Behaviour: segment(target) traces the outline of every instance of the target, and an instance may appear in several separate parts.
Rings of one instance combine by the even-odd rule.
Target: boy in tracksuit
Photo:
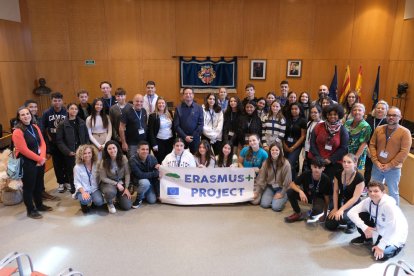
[[[47,147],[47,154],[52,156],[53,165],[58,184],[58,192],[63,193],[66,189],[71,190],[70,185],[68,180],[65,174],[64,167],[64,156],[57,146],[56,141],[56,131],[59,124],[64,121],[67,115],[67,111],[63,107],[63,95],[59,92],[55,92],[51,94],[51,98],[52,106],[47,110],[43,113],[42,120],[43,133]]]
[[[351,244],[356,245],[373,244],[372,251],[375,260],[384,261],[397,255],[404,246],[408,235],[408,226],[407,221],[401,210],[396,204],[395,199],[384,193],[385,187],[383,183],[372,181],[368,184],[369,197],[362,201],[351,209],[348,213],[348,217],[355,223],[361,236],[351,240]]]

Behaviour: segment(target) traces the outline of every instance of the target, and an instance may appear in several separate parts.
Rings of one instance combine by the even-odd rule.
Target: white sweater
[[[190,151],[187,149],[181,154],[181,159],[175,154],[174,150],[169,154],[168,154],[162,162],[162,166],[171,167],[197,167],[196,162],[193,156]],[[177,160],[179,160],[179,164],[178,162]]]
[[[107,133],[106,137],[105,142],[104,144],[110,140],[112,136],[112,127],[111,122],[109,117],[110,116],[104,115],[108,117],[108,127],[106,128],[103,127],[103,123],[102,118],[99,114],[96,118],[94,127],[93,125],[92,127],[91,116],[88,116],[86,120],[86,124],[88,131],[90,141],[97,147],[101,146],[99,142],[93,136],[94,133]]]
[[[393,245],[399,247],[405,244],[408,234],[408,223],[400,208],[396,204],[395,200],[387,194],[384,194],[381,199],[378,206],[373,203],[369,197],[362,201],[351,209],[348,213],[348,217],[364,232],[368,227],[359,216],[359,213],[364,212],[368,212],[374,219],[377,214],[376,223],[376,231],[374,231],[373,238],[374,244],[380,234],[382,237],[378,245],[378,247],[384,250],[386,246]],[[371,213],[370,210],[370,204],[371,206]]]
[[[221,141],[222,139],[222,134],[224,117],[222,112],[215,113],[215,112],[211,110],[212,112],[211,114],[203,108],[204,116],[204,120],[203,133],[210,141],[213,145],[216,141]]]

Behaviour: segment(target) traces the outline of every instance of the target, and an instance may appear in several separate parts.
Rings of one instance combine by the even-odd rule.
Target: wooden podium
[[[399,185],[399,190],[400,196],[407,200],[410,204],[414,205],[414,155],[410,153],[404,163],[401,172],[401,177]]]

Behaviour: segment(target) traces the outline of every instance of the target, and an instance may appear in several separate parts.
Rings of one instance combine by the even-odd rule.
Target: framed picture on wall
[[[251,60],[250,67],[250,79],[253,80],[265,80],[266,78],[266,60]]]
[[[302,74],[302,60],[289,60],[287,61],[287,65],[286,72],[287,72],[286,76],[289,78],[300,78]]]

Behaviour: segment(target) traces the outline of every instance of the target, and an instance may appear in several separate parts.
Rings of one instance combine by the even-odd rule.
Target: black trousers
[[[316,215],[321,213],[324,211],[324,207],[325,203],[323,198],[317,197],[313,197],[315,198],[308,197],[308,204],[312,204],[311,215]],[[287,192],[287,196],[290,203],[295,213],[300,213],[301,211],[300,207],[299,206],[300,197],[298,192],[297,192],[292,189],[288,189]]]
[[[372,161],[367,155],[365,165],[364,177],[365,185],[366,187],[370,181],[371,177],[371,173],[373,165]]]
[[[172,138],[165,140],[160,139],[156,138],[157,143],[158,147],[158,151],[153,151],[154,155],[159,163],[160,165],[166,156],[167,155],[172,152],[174,139]]]
[[[69,183],[69,179],[67,177],[65,169],[65,157],[59,149],[54,145],[52,145],[50,149],[51,154],[52,156],[52,160],[54,168],[54,170],[57,180],[58,184],[60,184]]]
[[[23,184],[23,198],[28,214],[36,209],[35,206],[39,207],[43,205],[42,198],[42,193],[44,185],[44,180],[45,166],[36,166],[36,162],[30,159],[23,158],[24,162],[23,167],[23,176],[22,180]]]
[[[71,187],[71,191],[69,192],[74,193],[75,191],[74,180],[73,169],[75,165],[75,156],[65,156],[64,159],[64,170],[69,184],[70,182]]]

